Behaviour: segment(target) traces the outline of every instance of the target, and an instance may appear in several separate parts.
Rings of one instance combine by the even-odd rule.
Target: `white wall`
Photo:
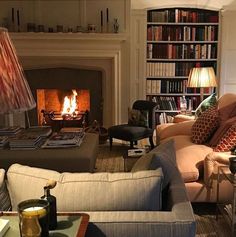
[[[144,10],[132,10],[131,19],[131,34],[130,32],[131,40],[131,64],[130,62],[131,68],[131,81],[130,88],[131,86],[130,95],[130,101],[131,103],[138,99],[145,99],[146,97],[146,80],[144,80],[145,73],[145,69],[143,65],[146,65],[146,26],[147,12]]]
[[[224,94],[228,92],[236,93],[236,26],[236,10],[232,11],[233,10],[227,10],[222,12],[222,27],[221,54],[221,62],[220,85],[220,89],[219,91],[220,95]]]

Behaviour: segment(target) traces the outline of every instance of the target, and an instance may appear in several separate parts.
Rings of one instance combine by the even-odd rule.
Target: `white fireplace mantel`
[[[110,126],[113,124],[119,124],[122,120],[121,116],[122,108],[122,99],[121,88],[122,84],[121,80],[123,71],[122,66],[122,55],[125,50],[125,44],[127,40],[127,34],[79,33],[10,33],[10,36],[16,48],[17,53],[20,59],[24,69],[35,69],[40,68],[68,66],[71,67],[88,67],[97,69],[101,69],[104,73],[103,94],[104,102],[103,115],[104,121],[104,126]],[[103,64],[107,61],[107,65]]]

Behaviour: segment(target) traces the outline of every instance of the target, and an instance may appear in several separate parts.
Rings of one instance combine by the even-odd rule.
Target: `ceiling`
[[[131,3],[132,9],[158,8],[173,7],[177,7],[175,6],[182,7],[188,7],[201,8],[205,8],[215,10],[221,10],[219,9],[226,10],[236,10],[236,0],[184,0],[164,0],[160,1],[156,0],[131,0]]]

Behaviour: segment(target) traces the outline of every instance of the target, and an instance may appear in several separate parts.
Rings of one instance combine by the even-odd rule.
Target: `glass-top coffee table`
[[[58,225],[57,229],[49,232],[49,236],[52,237],[84,237],[86,232],[89,221],[89,215],[84,213],[70,212],[72,213],[63,212],[59,212],[57,217]],[[2,216],[0,218],[9,220],[10,227],[5,234],[4,237],[18,237],[20,236],[19,227],[19,220],[18,213],[16,212],[4,212]]]

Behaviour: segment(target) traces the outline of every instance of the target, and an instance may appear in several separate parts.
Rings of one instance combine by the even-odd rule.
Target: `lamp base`
[[[4,127],[18,126],[24,128],[26,126],[25,117],[25,113],[23,112],[18,112],[14,113],[10,113],[4,114],[0,120],[0,125]]]
[[[14,125],[14,117],[12,113],[6,113],[8,114],[4,114],[4,125],[5,127],[9,127]]]
[[[200,89],[200,101],[201,103],[204,99],[204,88],[202,86]]]

